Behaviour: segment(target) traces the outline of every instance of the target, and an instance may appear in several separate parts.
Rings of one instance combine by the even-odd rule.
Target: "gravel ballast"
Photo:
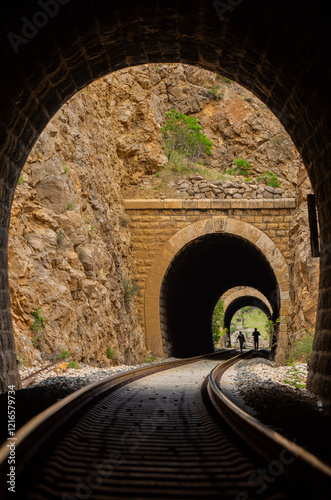
[[[331,422],[330,414],[325,411],[318,400],[304,389],[291,386],[290,384],[304,385],[307,375],[307,365],[303,363],[298,363],[293,366],[277,366],[274,362],[261,358],[240,361],[235,367],[234,383],[231,388],[234,394],[240,395],[247,405],[245,411],[250,407],[254,410],[253,416],[288,437],[326,461],[331,462],[330,456],[331,442],[329,429]],[[82,364],[80,369],[69,368],[64,372],[53,370],[40,374],[30,386],[16,392],[16,429],[20,428],[26,422],[45,409],[68,395],[85,386],[113,375],[137,368],[154,364],[159,361],[152,363],[145,363],[135,366],[116,366],[109,368],[100,368]],[[7,422],[7,394],[1,394],[0,399],[1,422]],[[43,366],[41,365],[33,368],[21,370],[21,377],[24,378]],[[1,425],[0,439],[3,443],[7,438],[7,425]],[[172,358],[163,362],[176,360]]]
[[[331,440],[330,435],[331,415],[317,398],[309,393],[304,389],[293,386],[289,384],[304,385],[307,375],[307,365],[303,363],[296,363],[292,366],[279,366],[275,363],[263,358],[240,361],[234,368],[235,372],[233,394],[239,394],[246,404],[245,411],[272,428],[325,461],[331,464]],[[253,409],[251,413],[248,408]]]
[[[17,430],[35,416],[53,404],[83,387],[120,373],[162,362],[167,362],[177,360],[173,357],[168,359],[131,366],[123,365],[106,368],[95,367],[80,363],[80,369],[69,368],[65,371],[57,370],[50,370],[46,372],[41,372],[30,386],[15,392],[15,421]],[[8,438],[7,426],[8,416],[8,394],[0,394],[0,416],[2,424],[0,428],[0,445]],[[47,362],[33,366],[33,368],[24,368],[20,370],[22,380],[38,370],[47,366]]]

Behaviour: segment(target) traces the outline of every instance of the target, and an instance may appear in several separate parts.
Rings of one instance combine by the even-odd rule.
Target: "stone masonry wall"
[[[253,199],[273,199],[290,198],[294,197],[294,193],[290,190],[286,191],[285,189],[278,187],[274,187],[251,182],[236,182],[220,180],[208,181],[203,177],[198,175],[190,175],[189,177],[178,182],[178,188],[176,192],[184,197],[186,195],[193,197],[195,199]]]
[[[144,326],[144,295],[145,287],[151,266],[158,257],[158,252],[167,241],[180,230],[199,220],[208,219],[214,216],[222,216],[237,219],[255,226],[271,238],[289,264],[290,257],[289,244],[289,231],[295,208],[295,199],[267,200],[256,200],[128,200],[124,200],[124,207],[130,222],[129,226],[133,243],[132,252],[137,264],[135,277],[139,286],[141,294],[138,304],[139,314],[143,328]]]

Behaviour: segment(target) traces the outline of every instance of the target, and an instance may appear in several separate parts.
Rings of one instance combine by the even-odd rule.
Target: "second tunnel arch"
[[[251,248],[252,252],[263,257],[270,268],[271,289],[266,291],[271,300],[278,301],[277,313],[281,318],[278,343],[278,358],[282,357],[286,348],[286,341],[287,333],[286,318],[288,310],[288,283],[289,279],[288,266],[284,257],[274,242],[264,232],[252,225],[239,220],[225,217],[214,217],[210,219],[200,220],[180,230],[165,243],[152,264],[146,283],[144,300],[145,304],[144,310],[146,334],[148,347],[156,353],[163,354],[167,349],[167,342],[162,337],[165,333],[166,312],[164,308],[169,307],[164,301],[166,296],[164,280],[167,272],[170,272],[171,265],[176,258],[180,257],[183,264],[185,260],[185,252],[189,246],[200,244],[204,240],[211,244],[211,235],[214,239],[227,238],[227,244],[232,238],[233,248],[238,253],[238,241],[234,241],[239,239]],[[212,348],[212,339],[210,338],[200,349],[200,353],[206,352]],[[208,298],[213,301],[211,309],[212,311],[221,293],[217,296]],[[174,351],[172,347],[172,355],[184,355],[180,348]],[[210,303],[204,312],[211,317],[208,310]],[[194,348],[187,355],[197,353]],[[251,283],[244,283],[248,285],[255,286]],[[169,339],[173,343],[174,339]]]
[[[277,319],[275,310],[274,309],[266,297],[259,291],[251,287],[237,287],[227,291],[222,297],[224,304],[224,327],[230,332],[230,325],[233,317],[236,313],[239,310],[243,307],[249,306],[253,306],[258,308],[265,313],[267,317],[273,319],[274,321]]]

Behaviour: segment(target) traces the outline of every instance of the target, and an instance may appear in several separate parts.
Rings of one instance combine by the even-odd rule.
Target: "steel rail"
[[[331,467],[314,455],[261,422],[238,407],[222,392],[221,383],[222,375],[243,357],[239,355],[214,368],[208,377],[207,390],[211,402],[217,411],[240,437],[267,460],[271,463],[276,460],[290,480],[298,482],[301,489],[313,490],[314,499],[321,498],[325,499],[325,492],[330,491],[331,483]],[[287,459],[285,459],[285,453],[287,453]]]

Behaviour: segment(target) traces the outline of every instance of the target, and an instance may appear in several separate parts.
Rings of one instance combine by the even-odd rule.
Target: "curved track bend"
[[[309,483],[298,481],[297,467],[284,467],[284,461],[289,462],[290,456],[284,441],[273,451],[260,455],[264,448],[272,448],[265,435],[256,428],[253,434],[246,422],[240,424],[248,431],[239,431],[245,439],[250,433],[250,447],[238,434],[238,422],[243,416],[232,417],[219,402],[217,383],[220,371],[211,371],[219,364],[223,365],[229,357],[233,357],[237,354],[227,351],[212,355],[156,365],[115,376],[82,389],[51,407],[24,426],[17,434],[16,459],[16,499],[60,500],[177,499],[228,499],[243,500],[267,498],[271,500],[288,499],[320,498],[320,487],[325,488],[331,476],[330,471],[317,468],[316,477],[310,469]],[[2,498],[13,498],[13,494],[8,492],[5,478],[8,471],[7,456],[8,450],[4,445],[0,451],[1,490]],[[234,430],[228,424],[232,419]],[[258,452],[254,451],[256,441]]]

